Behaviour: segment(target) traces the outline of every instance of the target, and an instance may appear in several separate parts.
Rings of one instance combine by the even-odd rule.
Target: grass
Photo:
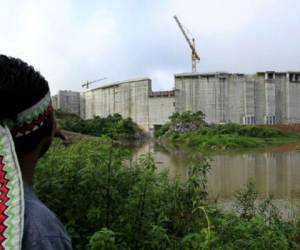
[[[176,145],[178,145],[199,150],[206,151],[214,150],[218,151],[259,148],[288,143],[293,143],[300,142],[300,135],[298,134],[284,133],[279,130],[272,128],[239,125],[235,124],[227,124],[223,125],[208,125],[188,132],[182,133],[171,131],[165,133],[164,137]]]

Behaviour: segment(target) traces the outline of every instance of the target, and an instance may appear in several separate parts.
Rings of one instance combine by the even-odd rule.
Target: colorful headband
[[[16,138],[24,136],[35,131],[40,128],[53,112],[53,108],[51,103],[51,99],[50,92],[48,92],[40,101],[33,106],[18,114],[15,121],[9,120],[4,120],[4,123],[8,126],[11,131],[12,135]]]
[[[24,200],[22,176],[14,144],[13,137],[20,137],[29,134],[43,126],[44,122],[53,111],[50,94],[48,92],[45,97],[39,102],[28,109],[18,114],[15,121],[9,120],[4,120],[2,125],[0,125],[0,249],[9,250],[21,250],[22,246],[23,229],[24,221]]]

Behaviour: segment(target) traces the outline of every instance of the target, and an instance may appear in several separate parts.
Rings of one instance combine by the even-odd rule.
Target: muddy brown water
[[[211,156],[211,169],[208,175],[208,190],[209,198],[215,201],[226,209],[231,209],[235,199],[234,194],[243,187],[250,179],[254,179],[259,195],[260,199],[272,196],[276,205],[287,218],[291,217],[297,212],[300,205],[300,155],[299,146],[295,144],[286,144],[258,151],[258,150],[253,151],[229,153],[224,153]],[[177,177],[181,179],[186,179],[187,175],[187,166],[190,160],[183,151],[170,152],[149,142],[138,148],[135,154],[135,158],[143,154],[152,153],[159,171],[168,170],[171,177]]]

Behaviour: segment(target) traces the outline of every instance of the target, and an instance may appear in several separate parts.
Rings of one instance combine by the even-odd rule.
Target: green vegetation
[[[209,150],[213,149],[218,150],[248,148],[255,148],[259,146],[264,146],[299,141],[300,139],[299,135],[286,134],[277,129],[264,127],[241,125],[229,123],[230,124],[222,124],[218,125],[214,124],[206,124],[204,121],[204,114],[200,112],[193,113],[188,111],[181,114],[177,113],[173,114],[170,118],[170,122],[162,126],[156,133],[156,137],[160,137],[164,139],[171,140],[172,143],[202,150]]]
[[[251,183],[237,194],[237,213],[233,214],[224,213],[208,203],[206,190],[207,176],[210,166],[207,158],[198,156],[193,159],[188,167],[188,180],[184,182],[169,178],[167,173],[158,173],[152,157],[144,156],[134,163],[130,159],[130,153],[121,146],[116,145],[107,138],[91,138],[87,140],[81,140],[67,146],[58,141],[53,144],[49,151],[40,161],[37,167],[35,183],[34,187],[38,195],[63,221],[72,239],[75,249],[89,249],[93,250],[104,249],[168,249],[172,250],[209,249],[297,249],[300,239],[300,230],[298,221],[290,222],[284,222],[269,200],[259,205],[255,203],[256,197],[255,184]]]
[[[204,122],[205,117],[204,113],[200,111],[193,113],[189,111],[181,113],[176,112],[172,114],[169,118],[170,122],[162,126],[159,130],[155,131],[155,136],[157,137],[161,136],[165,134],[169,134],[172,132],[178,132],[183,133],[191,131],[204,126],[205,124],[205,120]]]
[[[141,129],[129,118],[124,119],[121,115],[117,114],[111,115],[105,118],[102,118],[97,116],[92,119],[84,120],[79,117],[75,115],[64,113],[58,111],[56,114],[58,120],[59,126],[63,129],[74,132],[95,136],[100,136],[105,135],[114,140],[131,141],[138,139],[141,139],[144,135]]]

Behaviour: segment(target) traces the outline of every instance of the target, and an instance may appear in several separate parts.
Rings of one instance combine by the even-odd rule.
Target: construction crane
[[[106,79],[106,77],[92,81],[88,81],[84,84],[81,86],[84,88],[89,89],[89,86],[92,84]]]
[[[200,58],[196,50],[195,44],[195,40],[193,37],[191,42],[190,38],[187,36],[186,32],[183,27],[176,15],[175,14],[174,18],[179,27],[190,47],[192,51],[192,57],[191,55],[192,61],[192,72],[196,72],[197,71],[196,66],[197,62],[200,61]]]

